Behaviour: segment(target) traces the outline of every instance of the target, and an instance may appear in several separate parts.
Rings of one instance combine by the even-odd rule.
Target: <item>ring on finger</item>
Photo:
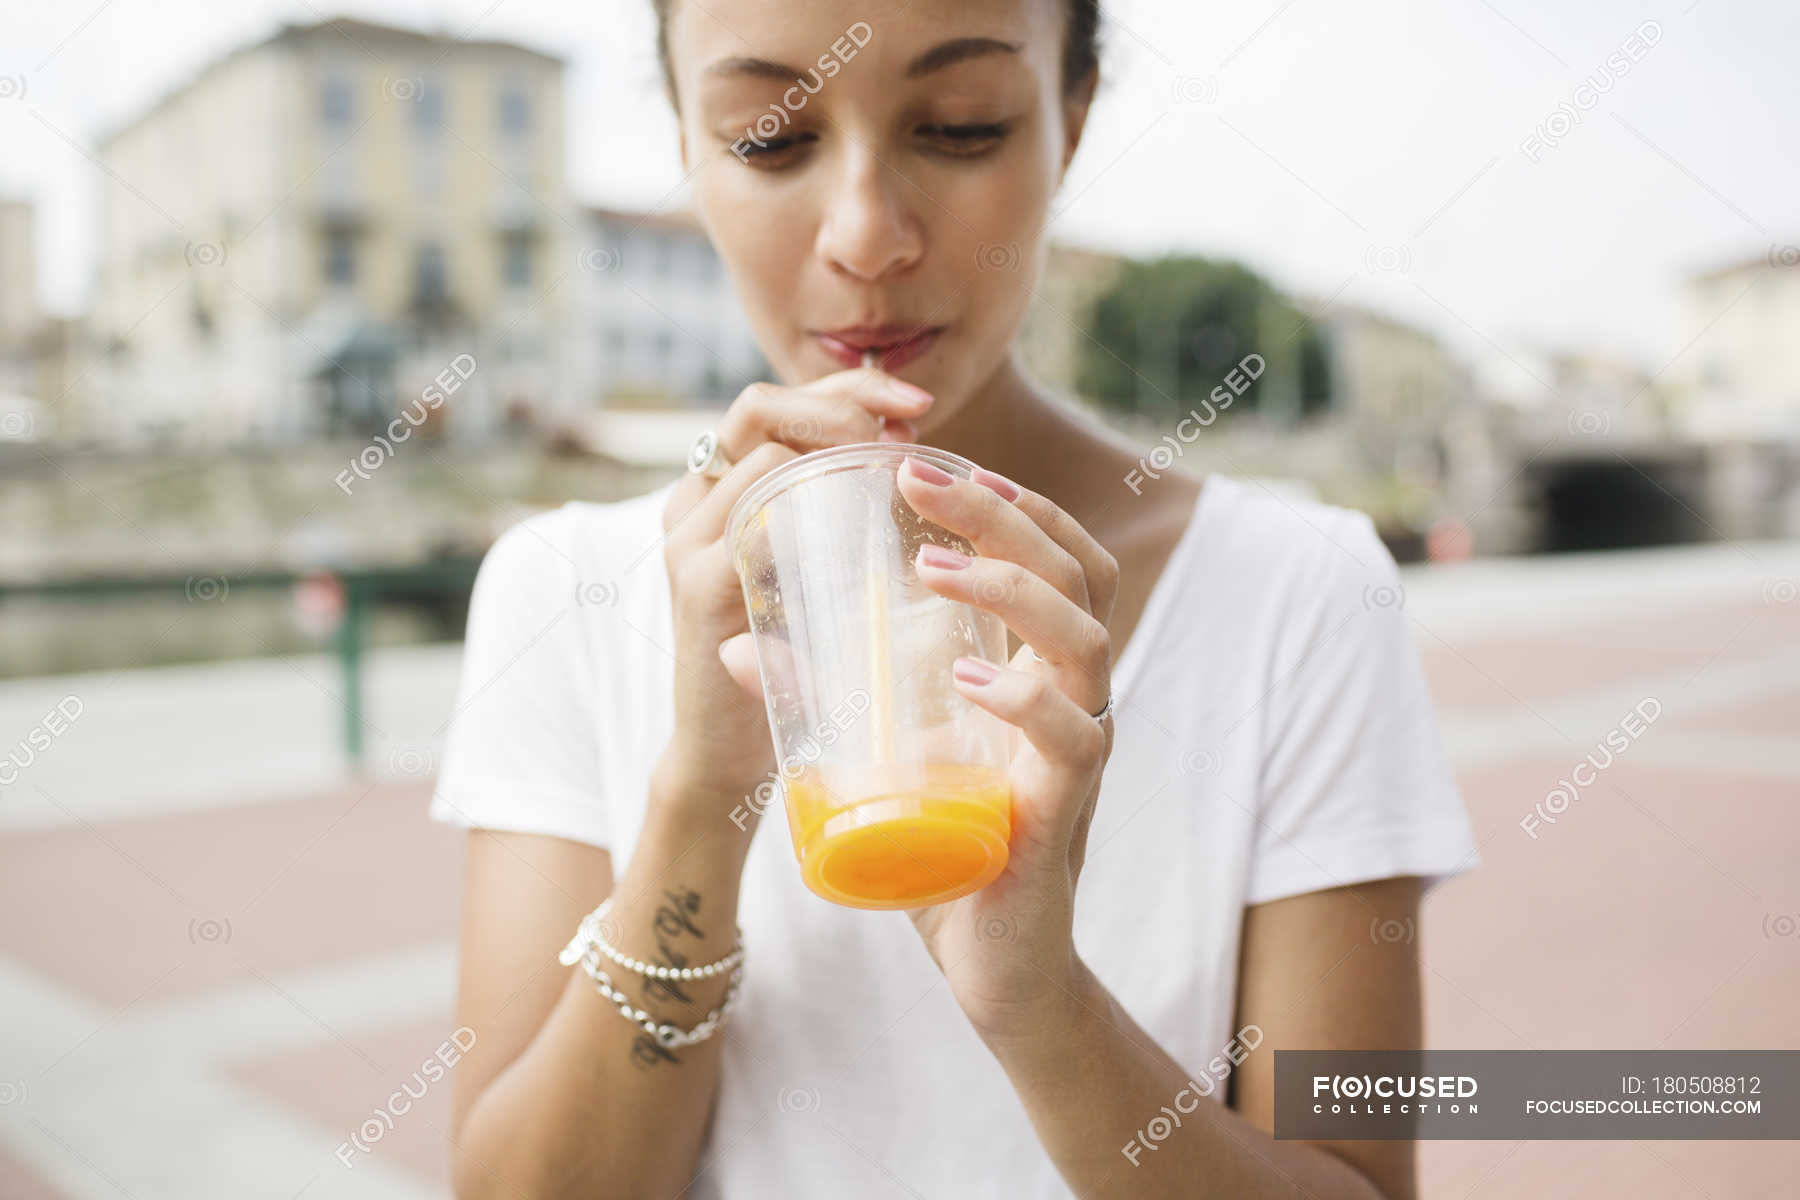
[[[1089,714],[1095,720],[1102,723],[1114,713],[1116,696],[1109,687],[1108,697],[1100,710]],[[1039,663],[1048,662],[1036,649],[1027,643],[1025,647],[1030,653],[1033,660]]]
[[[733,464],[725,452],[716,432],[708,430],[697,436],[690,448],[687,458],[687,468],[690,473],[698,474],[710,479],[717,479],[725,475]]]

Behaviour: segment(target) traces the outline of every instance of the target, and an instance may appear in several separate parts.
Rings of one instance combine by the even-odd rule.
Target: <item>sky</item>
[[[1136,0],[1105,5],[1103,85],[1050,230],[1060,240],[1137,255],[1186,252],[1240,259],[1313,304],[1361,304],[1428,327],[1473,358],[1583,348],[1659,371],[1673,367],[1713,315],[1686,305],[1683,281],[1695,271],[1800,244],[1800,5],[1791,0],[1251,0],[1235,3]],[[99,134],[131,116],[212,58],[280,27],[338,15],[523,43],[566,56],[570,186],[578,202],[646,207],[666,202],[681,180],[673,122],[657,83],[649,0],[348,3],[330,10],[279,0],[85,0],[71,5],[10,5],[0,19],[0,192],[38,201],[39,291],[52,311],[79,312],[91,294],[100,191],[113,186],[84,153]]]

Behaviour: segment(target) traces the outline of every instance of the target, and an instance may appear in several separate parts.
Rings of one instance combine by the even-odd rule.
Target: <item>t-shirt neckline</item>
[[[1142,661],[1149,651],[1146,647],[1160,629],[1166,612],[1174,603],[1185,568],[1185,560],[1198,540],[1218,475],[1209,472],[1204,478],[1186,524],[1146,599],[1145,607],[1125,646],[1114,663],[1112,674],[1112,689],[1121,702],[1129,686],[1136,678]]]

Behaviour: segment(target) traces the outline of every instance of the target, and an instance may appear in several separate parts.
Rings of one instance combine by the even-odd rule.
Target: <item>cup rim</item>
[[[776,494],[827,470],[839,459],[878,461],[885,458],[921,457],[967,479],[977,466],[972,461],[951,451],[918,443],[890,442],[860,442],[815,450],[791,460],[765,474],[741,495],[729,511],[725,528],[726,541],[735,562],[742,523],[768,503]]]

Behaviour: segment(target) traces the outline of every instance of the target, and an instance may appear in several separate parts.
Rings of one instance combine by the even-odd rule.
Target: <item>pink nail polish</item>
[[[998,675],[998,667],[983,660],[963,657],[956,659],[953,665],[953,676],[958,680],[977,685],[982,685],[990,682]]]
[[[924,543],[920,550],[920,560],[927,566],[943,569],[962,569],[967,567],[971,561],[969,557],[956,551],[931,543]]]
[[[922,481],[938,486],[947,486],[953,482],[953,477],[941,469],[916,457],[908,457],[905,462],[912,474]]]
[[[1021,493],[1017,485],[1004,477],[980,467],[976,467],[972,473],[972,480],[987,487],[1009,502],[1016,501]]]
[[[929,391],[898,378],[889,378],[887,381],[897,394],[911,402],[928,405],[934,402],[934,397]]]

